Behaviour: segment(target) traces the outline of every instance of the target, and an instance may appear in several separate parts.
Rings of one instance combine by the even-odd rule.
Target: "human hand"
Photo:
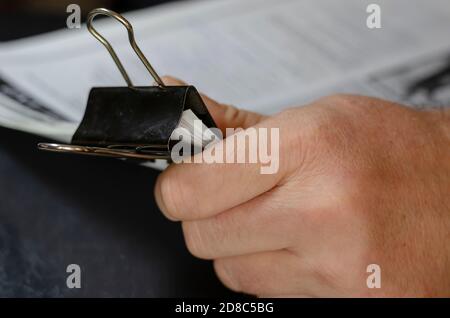
[[[155,187],[156,199],[163,213],[171,220],[181,221],[187,247],[192,254],[200,258],[213,260],[217,274],[224,284],[233,290],[260,296],[450,296],[450,115],[434,111],[418,111],[385,101],[366,97],[340,95],[325,98],[305,107],[289,109],[273,117],[266,117],[221,105],[205,97],[205,102],[219,127],[278,127],[280,131],[279,169],[276,174],[262,175],[258,164],[174,164],[161,174]],[[369,264],[378,264],[381,269],[381,289],[369,289],[366,283],[369,274],[366,270]],[[168,84],[181,84],[175,79],[166,79]]]

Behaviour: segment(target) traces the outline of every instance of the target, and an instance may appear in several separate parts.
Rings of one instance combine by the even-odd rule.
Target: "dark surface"
[[[153,189],[158,172],[153,170],[111,159],[100,159],[40,152],[36,148],[36,144],[45,139],[6,129],[0,127],[0,297],[13,296],[35,297],[46,296],[142,297],[203,296],[220,296],[230,294],[216,278],[211,263],[193,258],[185,248],[180,225],[165,220],[154,202]],[[42,17],[17,16],[6,20],[9,28],[5,28],[5,14],[0,14],[0,41],[34,33],[37,29],[48,30],[57,27],[65,19]],[[82,288],[70,290],[66,286],[66,267],[71,263],[80,264],[82,272]]]

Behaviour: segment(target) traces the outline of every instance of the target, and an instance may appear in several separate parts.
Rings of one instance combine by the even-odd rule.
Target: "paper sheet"
[[[160,75],[169,74],[179,77],[194,85],[201,91],[222,102],[265,113],[274,113],[286,107],[304,104],[326,94],[342,92],[364,94],[397,100],[411,104],[450,104],[449,84],[441,87],[432,94],[420,88],[412,93],[407,93],[414,83],[440,72],[448,63],[450,52],[450,5],[447,0],[377,0],[382,9],[382,28],[375,30],[366,28],[366,6],[373,1],[357,0],[338,1],[334,0],[198,0],[171,4],[123,14],[134,26],[138,44]],[[42,135],[49,123],[69,123],[57,139],[66,140],[82,117],[90,88],[96,86],[125,86],[124,81],[108,53],[84,28],[80,30],[65,30],[0,45],[0,83],[10,91],[20,92],[28,103],[16,99],[8,103],[0,100],[0,114],[5,110],[30,117],[27,130]],[[152,85],[152,79],[129,46],[125,30],[118,22],[111,20],[96,21],[96,28],[111,42],[136,85]],[[21,115],[14,119],[5,119],[12,127]],[[13,98],[0,89],[4,100]],[[23,125],[17,125],[17,129],[23,129]]]

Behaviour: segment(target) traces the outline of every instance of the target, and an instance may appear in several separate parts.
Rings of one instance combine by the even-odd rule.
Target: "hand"
[[[219,127],[280,127],[280,161],[278,174],[262,175],[257,164],[174,164],[160,175],[155,188],[156,199],[163,213],[171,220],[181,221],[187,246],[191,253],[200,258],[213,260],[217,274],[224,284],[233,290],[260,296],[450,296],[450,117],[448,113],[433,111],[418,111],[385,101],[366,97],[340,95],[325,98],[305,107],[289,109],[273,117],[266,117],[222,105],[205,97],[205,101]],[[369,274],[366,270],[369,264],[378,264],[381,270],[381,289],[369,289],[366,283]],[[170,84],[181,84],[173,79],[165,79]]]

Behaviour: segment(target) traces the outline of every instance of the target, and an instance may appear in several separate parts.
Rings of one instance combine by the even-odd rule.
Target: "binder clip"
[[[108,9],[100,8],[89,12],[87,24],[89,32],[106,47],[126,82],[128,87],[93,87],[90,92],[84,116],[69,145],[46,143],[40,143],[37,148],[48,151],[68,153],[148,161],[159,159],[169,160],[172,145],[171,135],[178,126],[185,111],[190,110],[208,128],[215,128],[216,126],[196,88],[192,86],[166,86],[148,61],[136,43],[132,26],[124,17]],[[145,87],[135,87],[111,45],[92,25],[94,18],[98,15],[105,15],[114,18],[127,28],[129,41],[133,49],[155,81],[157,85]]]

